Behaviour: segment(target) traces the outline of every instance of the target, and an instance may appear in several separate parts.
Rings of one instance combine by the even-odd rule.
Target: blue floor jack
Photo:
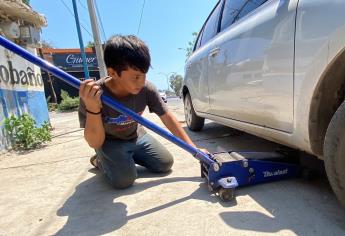
[[[201,161],[201,177],[206,178],[207,179],[208,187],[211,192],[216,192],[223,201],[227,201],[232,200],[235,196],[234,192],[236,187],[251,185],[268,182],[281,180],[302,175],[302,169],[295,157],[287,158],[287,153],[277,152],[224,152],[220,153],[215,153],[209,157],[213,161],[210,166],[206,163]]]
[[[297,176],[301,173],[301,167],[296,163],[287,163],[283,155],[279,153],[251,152],[227,152],[211,154],[207,154],[181,140],[152,122],[142,117],[106,95],[101,95],[102,102],[116,110],[133,118],[134,120],[163,137],[179,146],[193,155],[196,159],[200,161],[201,169],[201,177],[206,179],[210,191],[217,193],[223,201],[231,201],[234,197],[234,190],[238,187],[285,179],[286,178]],[[65,82],[78,89],[80,85],[80,81],[76,78],[38,57],[34,55],[0,35],[0,45],[47,71],[51,73]]]

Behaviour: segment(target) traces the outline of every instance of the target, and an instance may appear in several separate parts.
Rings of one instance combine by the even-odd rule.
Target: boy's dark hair
[[[145,43],[134,35],[129,35],[125,36],[119,35],[115,35],[110,38],[106,43],[104,51],[104,59],[106,67],[114,69],[120,77],[122,71],[128,69],[129,67],[133,69],[139,70],[144,73],[147,73],[150,66],[151,60],[149,50]]]

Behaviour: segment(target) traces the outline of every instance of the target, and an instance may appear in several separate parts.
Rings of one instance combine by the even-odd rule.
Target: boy
[[[127,107],[139,114],[143,113],[147,105],[150,111],[156,113],[165,125],[172,133],[191,145],[195,146],[172,113],[167,108],[154,86],[146,80],[146,74],[150,66],[150,57],[149,50],[143,41],[134,36],[113,36],[107,41],[104,51],[104,60],[107,68],[108,76],[97,81],[86,80],[81,83],[79,94],[80,98],[79,115],[80,127],[85,128],[84,137],[90,147],[94,148],[97,155],[90,160],[93,165],[103,171],[114,188],[126,188],[132,185],[137,176],[135,164],[143,166],[153,172],[168,172],[173,164],[173,158],[166,148],[145,131],[143,127],[129,117],[120,113],[101,103],[100,97],[102,93],[112,97]]]

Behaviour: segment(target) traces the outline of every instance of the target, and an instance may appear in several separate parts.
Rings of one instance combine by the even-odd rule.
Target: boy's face
[[[122,89],[130,94],[138,94],[142,89],[145,86],[146,74],[138,70],[133,70],[135,69],[129,68],[121,72],[121,76],[118,75],[116,71],[110,68],[108,68],[108,74],[116,80],[117,85],[119,85]]]

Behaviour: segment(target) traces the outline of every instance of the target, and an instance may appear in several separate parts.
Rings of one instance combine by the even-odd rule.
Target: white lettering
[[[267,177],[271,177],[280,175],[284,175],[288,174],[288,169],[283,169],[285,170],[279,170],[271,172],[269,171],[263,171],[263,174],[265,178]]]
[[[82,64],[83,62],[82,57],[77,57],[73,54],[69,54],[66,58],[66,60],[65,60],[67,64]],[[87,64],[94,63],[96,59],[96,57],[86,57],[86,60]]]
[[[73,54],[69,54],[71,55],[68,55],[66,59],[66,63],[71,64],[75,63],[73,62],[74,60],[74,55]]]

